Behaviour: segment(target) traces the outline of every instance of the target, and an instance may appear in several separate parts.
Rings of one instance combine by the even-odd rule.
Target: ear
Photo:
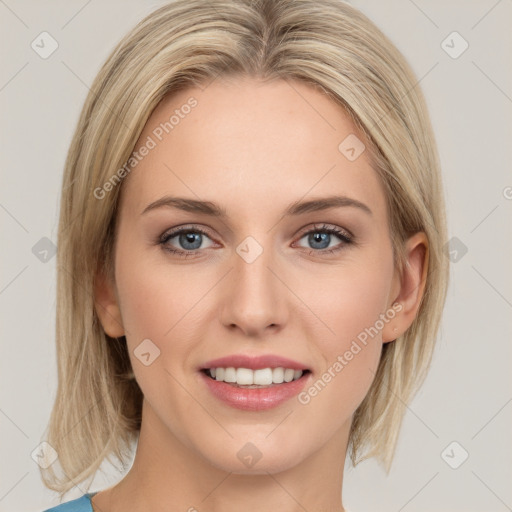
[[[98,271],[95,277],[94,284],[95,310],[106,334],[112,338],[116,338],[124,335],[124,330],[119,303],[116,291],[114,280],[106,275],[103,271]]]
[[[390,308],[394,305],[396,313],[395,317],[386,324],[382,332],[382,341],[385,343],[396,340],[400,336],[408,329],[414,320],[418,311],[425,288],[429,257],[428,244],[428,240],[424,232],[418,232],[408,239],[406,243],[406,262],[402,276],[395,274],[393,293],[391,297]]]

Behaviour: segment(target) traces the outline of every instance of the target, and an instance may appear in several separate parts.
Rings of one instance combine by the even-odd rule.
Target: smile
[[[303,374],[303,370],[297,370],[289,368],[280,367],[274,368],[265,368],[253,370],[248,368],[220,367],[204,370],[213,379],[227,383],[231,383],[240,386],[250,386],[254,388],[268,387],[274,384],[279,384],[291,382],[300,378]]]
[[[307,370],[295,370],[283,368],[265,368],[254,371],[246,368],[239,368],[229,367],[225,368],[205,369],[200,371],[201,378],[209,392],[218,400],[231,408],[248,411],[261,411],[276,408],[299,394],[304,388],[311,377],[311,372]],[[275,372],[276,380],[282,382],[273,382]],[[215,375],[215,379],[212,375],[212,369]],[[265,382],[265,384],[258,384],[258,382]],[[272,383],[268,383],[271,377]],[[225,381],[226,378],[232,382]]]

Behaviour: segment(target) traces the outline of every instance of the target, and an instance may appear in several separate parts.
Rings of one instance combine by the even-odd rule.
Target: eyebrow
[[[308,213],[341,207],[354,207],[360,209],[371,216],[374,214],[367,205],[355,199],[346,196],[333,195],[325,197],[304,201],[297,201],[289,205],[284,212],[284,216],[296,216]],[[143,215],[150,211],[163,207],[180,209],[187,212],[204,214],[222,219],[226,219],[228,215],[225,209],[213,202],[166,195],[145,207],[141,214]]]

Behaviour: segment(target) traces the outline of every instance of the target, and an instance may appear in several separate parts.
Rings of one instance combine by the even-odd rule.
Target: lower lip
[[[216,397],[232,407],[238,409],[253,411],[267,410],[278,406],[300,393],[310,376],[310,372],[305,373],[299,379],[286,383],[278,384],[263,388],[245,388],[237,387],[225,382],[215,380],[208,376],[204,372],[200,372],[208,388],[212,393]]]

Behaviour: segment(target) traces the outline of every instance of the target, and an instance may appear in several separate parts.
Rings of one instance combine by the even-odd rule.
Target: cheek
[[[182,266],[170,264],[157,248],[143,253],[126,251],[129,242],[119,246],[119,257],[116,261],[116,277],[122,315],[132,366],[143,391],[151,396],[153,387],[175,384],[170,374],[182,379],[182,374],[189,365],[190,356],[196,346],[195,339],[201,338],[198,328],[204,321],[204,305],[207,301],[200,301],[214,284],[212,277],[207,278],[204,273],[187,271]],[[144,361],[141,355],[150,352],[149,360],[154,358],[154,362]]]
[[[162,342],[166,339],[166,335],[181,318],[190,310],[200,293],[205,293],[204,287],[196,290],[195,281],[188,276],[180,267],[167,264],[165,258],[161,253],[159,248],[143,249],[139,252],[130,253],[120,244],[119,249],[120,256],[116,261],[116,278],[120,300],[123,323],[128,334],[134,339],[153,338]]]
[[[379,317],[386,312],[392,275],[388,268],[383,265],[372,266],[363,263],[355,265],[346,265],[323,277],[311,279],[303,284],[302,296],[308,297],[306,305],[322,323],[321,337],[325,340],[325,353],[331,356],[335,353],[345,349],[351,341],[377,324],[377,333],[373,329],[370,338],[380,343],[382,326]]]
[[[322,322],[314,321],[316,330],[311,326],[309,333],[310,339],[316,340],[316,346],[323,364],[320,374],[315,377],[321,381],[316,387],[323,396],[317,401],[327,406],[334,402],[347,412],[354,411],[366,395],[378,366],[382,349],[382,329],[385,324],[387,303],[392,275],[392,267],[391,260],[387,263],[382,261],[372,266],[365,263],[349,265],[331,273],[328,279],[322,281],[314,280],[315,287],[310,286],[311,308]],[[304,329],[308,330],[308,325],[304,323]]]

